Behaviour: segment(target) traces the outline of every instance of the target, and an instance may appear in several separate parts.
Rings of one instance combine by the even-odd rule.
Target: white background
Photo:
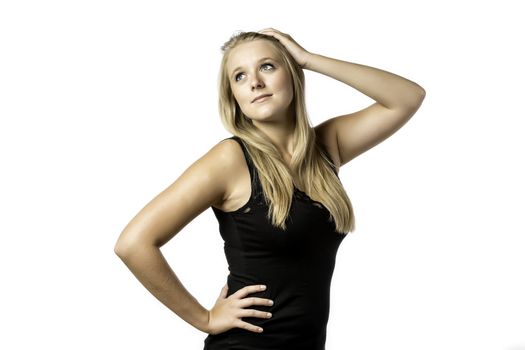
[[[202,349],[205,334],[189,325],[151,296],[113,252],[114,245],[122,229],[141,208],[219,141],[230,136],[220,122],[217,106],[217,82],[221,45],[236,31],[273,27],[287,33],[310,52],[384,69],[414,81],[426,89],[426,98],[416,115],[396,134],[341,168],[340,177],[354,206],[358,229],[340,245],[333,280],[327,349],[525,350],[525,225],[521,217],[524,208],[523,123],[523,17],[516,1],[326,1],[207,1],[3,1],[0,6],[0,147],[2,168],[0,186],[1,349]],[[161,250],[186,287],[206,308],[212,308],[228,273],[216,219],[210,208],[188,225]],[[307,106],[314,126],[330,117],[363,109],[374,101],[351,87],[317,73],[306,71]]]

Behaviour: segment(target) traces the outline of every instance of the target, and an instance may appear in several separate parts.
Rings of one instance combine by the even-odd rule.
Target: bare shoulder
[[[210,183],[214,183],[216,187],[216,192],[222,194],[210,205],[219,206],[228,198],[238,173],[244,159],[242,150],[238,142],[232,139],[225,139],[216,144],[201,158],[194,164],[198,167],[202,167],[202,173],[209,177]],[[196,164],[200,162],[200,166]]]
[[[248,201],[251,194],[250,179],[249,171],[242,148],[236,140],[230,139],[225,139],[216,146],[220,151],[221,155],[220,157],[223,161],[222,172],[220,175],[224,184],[224,194],[220,201],[213,204],[213,206],[225,212],[234,211]]]
[[[315,127],[316,136],[319,142],[324,146],[333,162],[335,163],[337,171],[338,172],[341,165],[341,162],[338,150],[336,131],[332,124],[326,121]]]
[[[167,242],[192,220],[198,215],[211,206],[220,205],[230,196],[232,184],[237,179],[238,167],[243,157],[242,150],[235,140],[223,140],[214,145],[211,149],[193,163],[171,184],[151,200],[127,225],[119,238],[119,251],[134,251],[128,248],[136,244],[152,244],[161,246]]]
[[[211,152],[213,151],[215,155],[215,161],[222,164],[224,166],[224,170],[231,172],[225,176],[230,175],[236,171],[238,171],[238,167],[244,163],[244,156],[243,151],[241,147],[238,142],[232,139],[225,139],[216,144],[210,151]],[[221,166],[218,163],[217,166]]]

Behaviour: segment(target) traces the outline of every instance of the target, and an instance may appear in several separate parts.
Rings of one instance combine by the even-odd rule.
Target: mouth
[[[261,95],[260,95],[253,100],[252,99],[252,103],[256,102],[260,100],[266,99],[268,97],[272,96],[272,94],[263,94]]]

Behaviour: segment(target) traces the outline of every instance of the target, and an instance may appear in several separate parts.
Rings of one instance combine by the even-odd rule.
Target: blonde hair
[[[336,231],[345,234],[355,230],[355,220],[351,203],[335,171],[335,167],[316,138],[315,129],[311,126],[306,110],[304,94],[304,72],[282,44],[276,39],[270,36],[254,32],[237,32],[221,48],[223,55],[220,67],[219,80],[219,110],[222,123],[228,131],[242,140],[258,172],[265,199],[269,206],[268,217],[274,226],[286,230],[285,222],[288,216],[294,192],[293,173],[298,181],[297,185],[302,187],[310,198],[323,204],[330,213],[330,220],[335,222]],[[289,170],[277,149],[266,135],[262,133],[242,111],[235,99],[231,87],[226,66],[231,50],[241,43],[255,40],[266,40],[274,46],[292,79],[293,89],[292,112],[296,119],[293,139],[294,149]]]

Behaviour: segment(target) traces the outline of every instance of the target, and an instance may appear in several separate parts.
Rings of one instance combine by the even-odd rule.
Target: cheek
[[[250,102],[252,101],[248,101],[246,96],[242,96],[244,95],[238,91],[231,90],[236,103],[243,113],[247,113],[247,108],[251,107],[250,106]]]
[[[276,82],[279,87],[279,90],[284,91],[289,91],[290,93],[291,94],[293,90],[292,82],[290,78],[287,76],[281,76],[283,77],[279,77],[279,78]]]
[[[293,87],[292,82],[288,79],[284,79],[281,84],[280,89],[284,92],[286,92],[287,99],[290,99],[290,101],[293,97]]]
[[[246,96],[245,96],[241,93],[238,91],[232,90],[233,95],[235,99],[239,105],[242,105],[246,103]]]

